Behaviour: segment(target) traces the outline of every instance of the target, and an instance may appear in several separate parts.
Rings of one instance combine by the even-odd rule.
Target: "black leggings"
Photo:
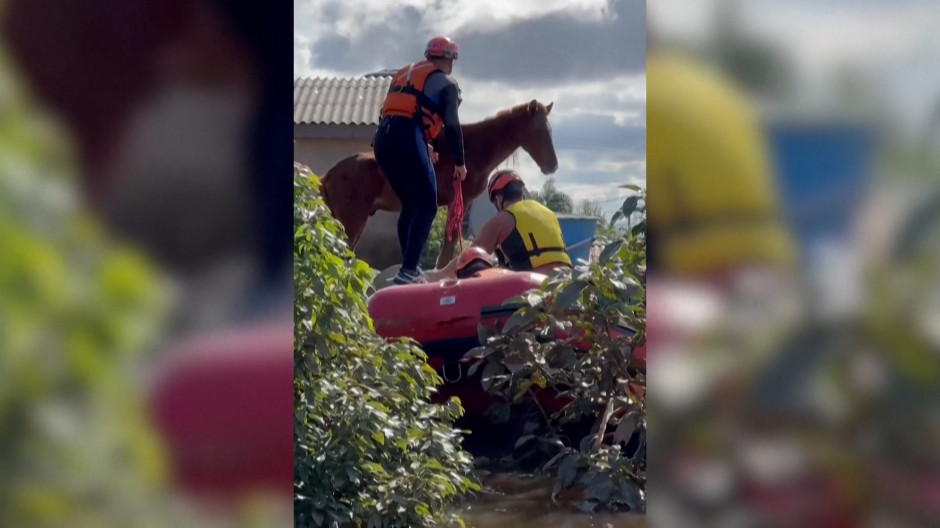
[[[379,166],[403,206],[398,223],[398,236],[403,259],[401,270],[415,271],[428,238],[437,209],[437,194],[436,177],[420,127],[414,120],[394,117],[382,122],[375,136],[374,153]]]

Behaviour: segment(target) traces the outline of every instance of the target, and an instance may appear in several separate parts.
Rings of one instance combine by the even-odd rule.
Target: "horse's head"
[[[558,167],[558,163],[552,139],[551,127],[548,118],[553,106],[553,101],[546,106],[534,99],[527,105],[527,125],[521,141],[521,146],[533,159],[539,166],[542,173],[547,175],[555,172]]]

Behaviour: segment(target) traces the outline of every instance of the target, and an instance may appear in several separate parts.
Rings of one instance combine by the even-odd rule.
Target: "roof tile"
[[[294,81],[294,124],[303,124],[377,125],[382,103],[391,82],[391,77],[383,75],[354,78],[301,78]]]

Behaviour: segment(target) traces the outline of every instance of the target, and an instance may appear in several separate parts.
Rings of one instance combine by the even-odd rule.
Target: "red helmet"
[[[459,274],[474,263],[482,263],[490,267],[495,267],[496,263],[490,254],[481,248],[476,246],[471,246],[459,255],[456,265],[456,273]]]
[[[493,194],[503,190],[513,181],[518,181],[524,185],[524,182],[519,174],[514,169],[504,169],[496,172],[491,179],[488,188],[488,194],[490,201],[493,201]]]
[[[425,52],[425,58],[439,57],[457,61],[458,55],[458,48],[455,42],[449,38],[445,37],[434,37],[428,43]]]

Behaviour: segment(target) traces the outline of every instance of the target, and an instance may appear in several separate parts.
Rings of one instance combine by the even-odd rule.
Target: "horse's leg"
[[[354,249],[365,229],[369,219],[378,211],[397,212],[401,210],[401,203],[386,183],[384,177],[378,171],[376,166],[375,171],[371,172],[358,190],[356,206],[350,209],[350,217],[346,235],[350,241],[350,248]]]
[[[342,225],[347,241],[347,246],[354,251],[359,238],[363,231],[369,215],[361,213],[357,208],[342,208],[337,210],[334,214],[335,219]]]
[[[364,231],[370,215],[357,211],[347,219],[345,227],[347,238],[347,244],[350,249],[351,250],[355,251],[360,238]]]
[[[446,233],[441,245],[441,251],[436,264],[437,269],[440,269],[447,265],[453,258],[456,241],[448,241]]]

